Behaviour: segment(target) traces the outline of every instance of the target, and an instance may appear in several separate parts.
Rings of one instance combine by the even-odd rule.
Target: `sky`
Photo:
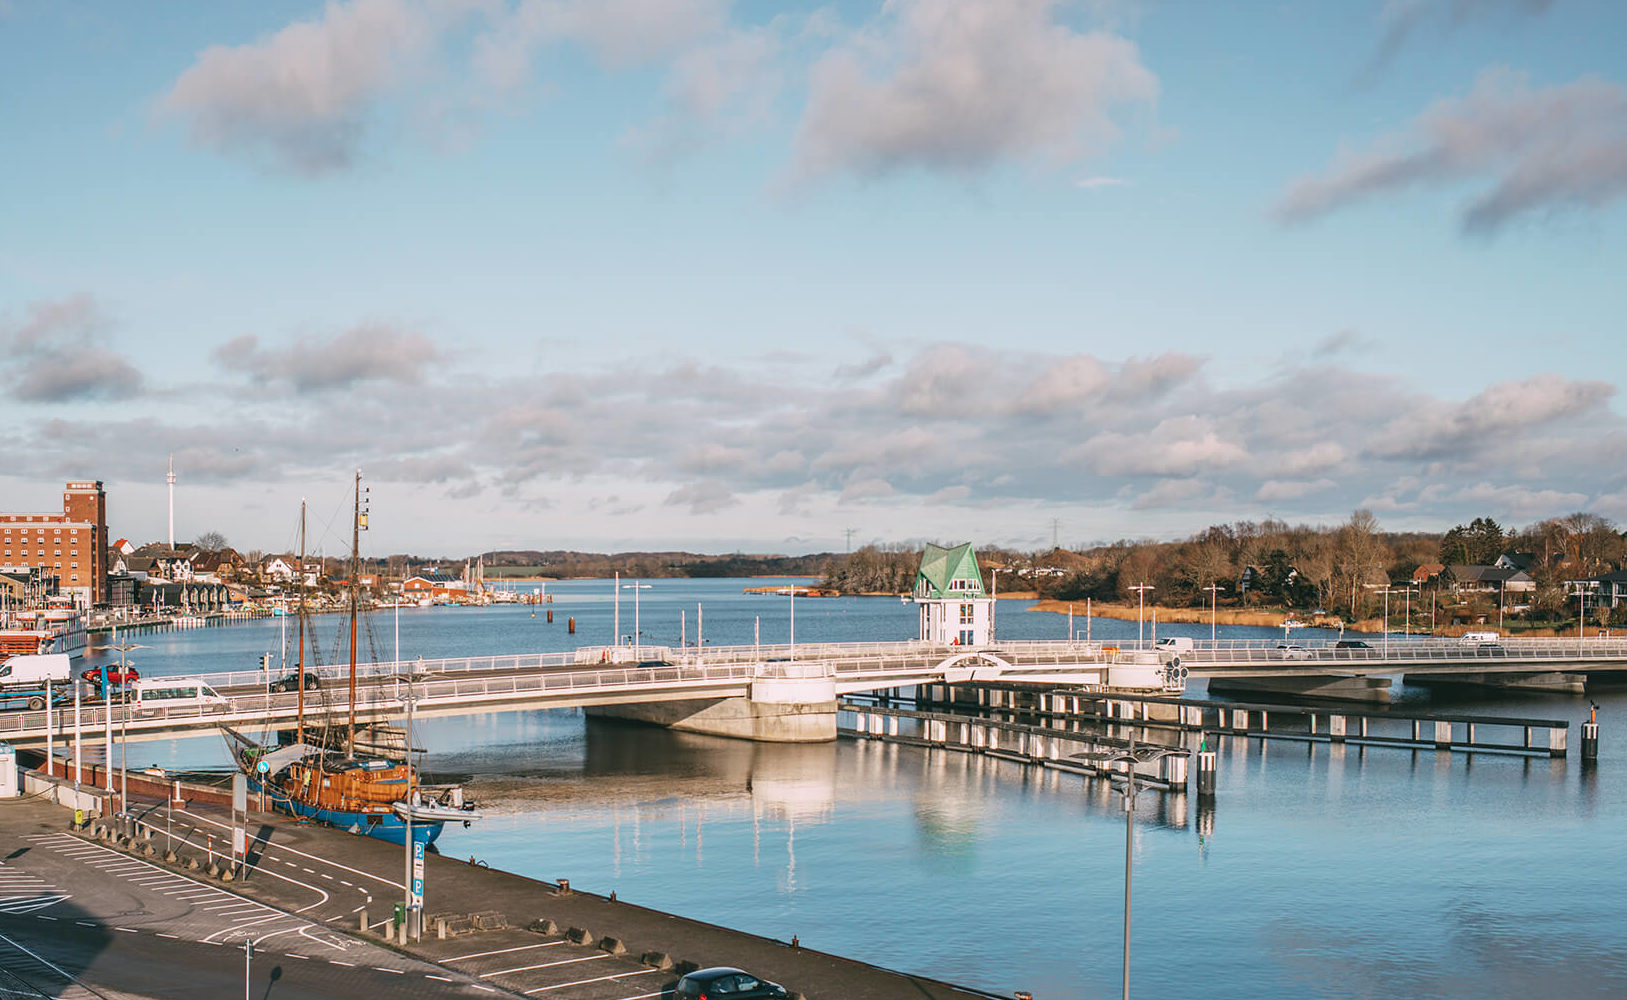
[[[1037,548],[1127,537],[1176,538],[1237,519],[1332,525],[1367,507],[1387,530],[1440,530],[1482,515],[1515,526],[1584,509],[1627,522],[1627,429],[1622,416],[1627,253],[1627,5],[1603,0],[1235,0],[838,0],[348,0],[238,4],[0,1],[0,510],[54,510],[66,479],[104,480],[114,536],[166,538],[165,464],[174,456],[176,540],[219,531],[241,550],[291,547],[302,497],[312,508],[313,544],[342,548],[355,469],[370,488],[369,551],[452,555],[497,548],[807,552],[907,539]]]

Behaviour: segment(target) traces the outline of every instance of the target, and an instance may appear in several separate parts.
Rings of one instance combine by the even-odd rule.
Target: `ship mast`
[[[347,756],[351,757],[355,755],[357,630],[360,582],[359,534],[366,524],[366,515],[361,500],[363,493],[361,482],[362,472],[358,469],[355,476],[353,519],[353,541],[350,564],[350,614],[348,704],[349,708],[346,749]]]
[[[305,685],[305,643],[306,621],[305,593],[306,529],[306,503],[302,497],[300,521],[300,552],[298,570],[298,622],[297,702],[296,743],[303,744]]]

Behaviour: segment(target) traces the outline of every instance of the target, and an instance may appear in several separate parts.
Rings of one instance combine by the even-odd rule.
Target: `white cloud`
[[[24,320],[0,323],[0,379],[14,398],[31,403],[48,403],[127,399],[142,393],[145,379],[128,358],[108,347],[110,322],[93,296],[78,294],[61,299],[37,301],[29,306]]]
[[[820,58],[812,74],[808,104],[797,133],[793,179],[807,180],[842,171],[871,176],[909,167],[977,174],[1008,158],[1063,165],[1081,161],[1098,153],[1121,134],[1114,112],[1153,104],[1159,85],[1131,41],[1104,31],[1078,32],[1060,22],[1056,0],[894,0],[876,25]]]
[[[303,173],[317,174],[349,167],[360,153],[376,107],[435,46],[441,25],[426,5],[399,0],[333,0],[316,20],[296,22],[257,42],[234,46],[215,45],[203,51],[159,102],[160,112],[184,121],[193,140],[216,151],[260,159]]]
[[[219,346],[212,355],[216,363],[227,369],[248,374],[258,382],[285,381],[301,392],[351,387],[360,382],[389,381],[411,384],[420,382],[428,366],[439,360],[440,352],[425,335],[380,324],[362,324],[326,339],[301,337],[280,348],[262,348],[256,335],[242,335]]]
[[[1574,207],[1599,208],[1627,194],[1627,89],[1607,81],[1588,77],[1569,84],[1533,90],[1523,74],[1496,69],[1482,74],[1467,97],[1442,100],[1427,110],[1406,130],[1381,138],[1366,150],[1342,152],[1323,173],[1299,179],[1288,187],[1277,204],[1278,217],[1290,222],[1312,219],[1366,198],[1420,186],[1489,181],[1464,210],[1461,224],[1468,230],[1492,231],[1521,214]]]

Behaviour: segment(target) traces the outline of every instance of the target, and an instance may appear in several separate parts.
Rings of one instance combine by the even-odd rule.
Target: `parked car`
[[[1346,640],[1340,639],[1334,644],[1334,648],[1339,649],[1372,649],[1371,645],[1364,641],[1358,640]]]
[[[1300,645],[1279,643],[1276,648],[1281,658],[1287,660],[1308,660],[1310,656],[1310,651]]]
[[[291,692],[299,689],[299,674],[295,672],[271,683],[268,687],[269,692]],[[304,687],[308,690],[321,689],[321,680],[314,672],[306,671]]]
[[[788,992],[780,985],[757,978],[739,969],[728,967],[714,967],[689,973],[678,981],[674,993],[679,1000],[753,1000],[788,997]]]
[[[106,668],[106,675],[108,682],[116,686],[122,686],[130,684],[140,679],[139,672],[133,667],[128,665],[122,667],[111,665]],[[91,667],[82,671],[80,676],[84,681],[98,685],[102,682],[103,668],[99,667]]]

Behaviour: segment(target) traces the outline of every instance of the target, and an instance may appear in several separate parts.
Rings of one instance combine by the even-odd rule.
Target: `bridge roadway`
[[[604,706],[751,698],[754,687],[777,680],[831,681],[839,695],[932,683],[1017,682],[1060,687],[1109,684],[1111,667],[1133,655],[1136,643],[1057,641],[1000,642],[976,649],[919,642],[716,647],[700,651],[659,646],[586,647],[570,652],[358,664],[356,715],[358,723],[401,719],[410,688],[419,716],[450,716],[522,709]],[[1495,674],[1585,674],[1627,671],[1627,638],[1505,640],[1497,645],[1466,645],[1453,640],[1393,637],[1369,640],[1370,648],[1336,648],[1330,643],[1284,645],[1274,640],[1198,641],[1179,658],[1191,676],[1220,679],[1347,678],[1400,674],[1472,678]],[[197,674],[232,702],[229,711],[205,711],[197,707],[144,711],[131,704],[82,700],[78,725],[92,744],[109,724],[130,742],[206,733],[223,723],[251,730],[294,728],[298,693],[267,691],[279,673],[254,670]],[[319,678],[322,687],[306,691],[307,723],[343,722],[347,716],[347,668],[325,666],[307,669]],[[0,740],[28,748],[46,745],[47,711],[0,711]],[[71,701],[48,714],[55,742],[66,743],[75,729]]]

